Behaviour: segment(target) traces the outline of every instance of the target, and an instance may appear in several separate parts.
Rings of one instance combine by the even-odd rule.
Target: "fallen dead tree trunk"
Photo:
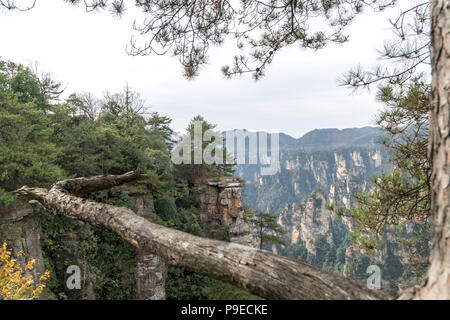
[[[150,222],[128,209],[90,201],[80,197],[95,191],[109,188],[139,178],[139,172],[135,171],[119,176],[102,176],[64,180],[53,185],[50,189],[23,187],[15,191],[17,195],[30,198],[47,208],[65,216],[101,226],[115,233],[138,248],[146,250],[164,258],[171,264],[182,267],[189,271],[207,276],[233,284],[261,297],[269,299],[389,299],[394,297],[392,293],[382,290],[369,290],[364,283],[321,270],[305,262],[296,261],[261,250],[236,244],[198,237]]]

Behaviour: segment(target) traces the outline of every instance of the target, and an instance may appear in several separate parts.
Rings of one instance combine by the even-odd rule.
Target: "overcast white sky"
[[[52,73],[56,79],[67,86],[66,93],[89,91],[100,97],[106,89],[112,92],[121,91],[127,82],[132,88],[140,93],[152,110],[173,118],[172,128],[182,132],[192,117],[200,113],[210,122],[218,124],[219,129],[241,129],[279,131],[298,137],[315,128],[344,128],[374,125],[374,117],[381,105],[376,102],[373,93],[351,94],[351,90],[337,86],[337,78],[345,72],[360,63],[364,66],[370,66],[376,63],[376,48],[381,48],[384,40],[392,37],[387,18],[395,16],[399,8],[387,10],[383,15],[367,10],[349,27],[350,41],[342,46],[330,46],[318,52],[306,51],[295,46],[285,49],[277,55],[265,78],[257,82],[253,81],[250,76],[230,80],[224,79],[219,67],[230,62],[235,50],[232,45],[210,50],[210,63],[193,82],[186,80],[176,58],[165,56],[130,57],[124,51],[133,32],[131,25],[133,20],[131,11],[119,20],[104,12],[87,14],[82,7],[76,8],[63,2],[38,0],[36,8],[28,12],[8,12],[0,9],[0,58],[26,64],[37,61],[40,70]],[[401,0],[403,5],[409,0]]]

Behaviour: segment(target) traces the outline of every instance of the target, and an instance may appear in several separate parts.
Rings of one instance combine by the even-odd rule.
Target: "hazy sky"
[[[280,52],[267,72],[267,76],[256,82],[249,76],[230,80],[224,79],[219,68],[230,61],[236,51],[231,44],[210,50],[210,62],[195,80],[189,81],[183,78],[181,68],[176,58],[169,56],[130,57],[124,51],[132,33],[133,13],[132,9],[119,20],[105,12],[88,13],[81,7],[69,6],[61,0],[53,1],[38,0],[36,8],[28,12],[8,12],[0,9],[0,58],[26,64],[37,61],[40,71],[50,72],[67,87],[66,93],[89,91],[100,97],[106,89],[112,92],[121,91],[127,82],[132,88],[140,93],[152,110],[173,118],[172,128],[181,132],[193,116],[201,114],[210,122],[218,124],[219,129],[245,128],[253,130],[280,131],[298,137],[315,128],[336,128],[359,127],[374,124],[374,116],[381,105],[376,102],[373,93],[351,94],[351,90],[337,86],[337,77],[358,64],[369,67],[377,62],[376,48],[381,48],[384,40],[392,37],[387,18],[395,16],[399,8],[391,9],[382,14],[367,10],[349,27],[350,42],[340,46],[332,45],[318,52],[307,51],[295,45]]]

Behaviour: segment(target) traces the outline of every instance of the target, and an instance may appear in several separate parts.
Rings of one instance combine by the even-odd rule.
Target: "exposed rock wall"
[[[55,260],[55,268],[54,272],[57,272],[57,274],[62,275],[59,280],[64,282],[64,291],[68,300],[94,300],[97,298],[94,290],[94,284],[95,280],[92,276],[91,269],[86,257],[80,251],[80,231],[84,226],[84,222],[77,222],[74,230],[63,233],[60,237],[62,248]],[[67,268],[72,265],[79,266],[81,274],[80,289],[75,288],[69,289],[65,284],[71,274],[67,274]]]
[[[309,197],[316,188],[320,187],[327,199],[341,205],[349,206],[353,200],[353,193],[370,188],[370,178],[384,170],[387,171],[391,168],[387,162],[388,155],[386,149],[379,147],[372,148],[351,148],[339,150],[319,151],[310,153],[280,154],[280,164],[277,173],[273,175],[261,176],[259,171],[254,171],[252,165],[238,165],[236,172],[242,179],[247,177],[244,195],[244,202],[254,209],[270,212],[278,213],[289,203],[295,203]],[[249,177],[249,173],[254,174]]]
[[[166,271],[167,267],[165,261],[161,258],[144,250],[137,250],[137,262],[135,272],[136,294],[135,298],[138,300],[164,300],[166,296],[165,293],[165,285]],[[134,201],[134,212],[152,222],[157,216],[155,211],[153,197],[150,193],[134,192],[134,184],[127,184],[111,189],[110,194],[114,196],[118,196],[122,193],[128,194]]]
[[[164,300],[166,296],[165,293],[165,275],[167,267],[165,261],[160,257],[142,250],[138,250],[137,264],[135,273],[136,283],[136,299],[141,300]],[[135,210],[137,214],[151,221],[155,219],[156,215],[153,203],[153,198],[149,195],[135,195],[133,196],[135,203]]]
[[[243,191],[243,181],[236,177],[225,176],[227,177],[221,177],[209,179],[205,181],[200,181],[196,183],[195,191],[201,212],[200,217],[202,227],[205,231],[209,232],[218,228],[225,228],[228,230],[231,242],[233,242],[249,246],[255,246],[257,245],[249,224],[245,221],[244,216]]]
[[[160,257],[142,250],[138,250],[138,259],[136,269],[136,300],[165,300],[165,275],[166,265],[163,259]]]
[[[321,189],[317,189],[307,198],[296,203],[288,203],[280,213],[278,221],[285,231],[284,239],[288,246],[282,249],[282,253],[294,258],[305,259],[314,264],[351,277],[356,277],[355,273],[366,275],[366,268],[369,263],[384,267],[382,275],[382,287],[388,288],[397,286],[393,281],[399,276],[402,269],[410,263],[410,252],[397,241],[394,230],[387,229],[378,249],[368,254],[350,245],[350,233],[353,229],[351,219],[347,217],[337,217],[335,213],[327,209],[325,205],[330,202]],[[364,261],[364,256],[368,258],[365,263],[361,263],[359,269],[355,271],[355,260]],[[294,248],[305,247],[304,256],[299,256],[302,252]],[[273,252],[280,251],[280,247],[274,247]],[[333,260],[331,264],[327,261],[331,256]],[[340,249],[344,253],[338,258]]]
[[[316,254],[315,241],[318,236],[324,236],[327,242],[331,245],[333,244],[333,236],[332,231],[335,214],[325,209],[326,199],[321,191],[314,191],[304,204],[292,203],[294,204],[288,204],[279,216],[278,222],[286,232],[288,242],[292,243],[296,243],[301,240],[305,242],[306,249],[312,254]]]
[[[21,202],[11,207],[5,208],[0,206],[0,246],[6,240],[8,247],[16,258],[19,264],[24,265],[31,260],[35,258],[36,262],[32,271],[33,277],[36,281],[45,270],[40,241],[40,232],[41,228],[38,217],[34,214],[33,209],[28,203]],[[25,255],[17,257],[17,255],[20,251],[24,251]]]

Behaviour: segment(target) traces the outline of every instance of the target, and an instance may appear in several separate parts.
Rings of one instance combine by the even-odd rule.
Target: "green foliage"
[[[63,147],[62,154],[57,164],[76,176],[87,176],[99,174],[117,174],[136,169],[139,164],[142,171],[152,172],[158,176],[164,175],[170,179],[172,169],[168,152],[169,144],[165,142],[170,131],[166,128],[171,121],[166,117],[162,117],[155,113],[147,121],[143,115],[143,102],[136,93],[127,86],[122,93],[112,94],[107,93],[102,101],[89,94],[72,94],[65,104],[55,106],[55,111],[53,117],[54,130],[53,140]],[[160,183],[159,178],[152,182]]]
[[[40,92],[39,80],[34,76],[30,70],[10,62],[0,61],[0,188],[0,204],[7,205],[13,201],[12,196],[6,193],[24,185],[38,185],[44,187],[59,178],[64,177],[64,171],[54,164],[59,155],[59,150],[51,140],[52,131],[50,127],[50,118],[48,113],[51,109],[49,96]]]
[[[106,95],[101,101],[90,94],[73,94],[62,104],[53,103],[59,87],[49,78],[39,79],[27,68],[8,62],[0,61],[0,156],[0,205],[10,205],[15,199],[9,192],[23,185],[45,187],[62,178],[106,174],[119,174],[135,169],[139,164],[146,175],[134,188],[132,192],[150,193],[153,187],[161,193],[166,193],[174,188],[169,152],[170,119],[154,114],[147,121],[141,113],[142,103],[138,95],[126,87],[123,93]],[[94,290],[100,299],[125,299],[133,297],[134,282],[130,279],[135,265],[136,250],[114,235],[57,215],[42,212],[41,217],[42,232],[41,239],[45,264],[52,272],[48,282],[47,295],[54,299],[65,299],[73,295],[65,286],[65,268],[70,264],[83,265],[84,281],[94,282]],[[105,191],[93,196],[95,200],[134,209],[134,199],[125,191],[114,197]],[[67,249],[63,238],[73,234],[79,240],[75,249]],[[192,221],[181,221],[180,229],[186,223],[193,232],[199,231]],[[195,216],[195,212],[191,211],[190,215]]]
[[[40,214],[42,227],[41,243],[43,248],[44,260],[46,267],[53,271],[50,276],[46,293],[51,299],[66,299],[73,293],[68,290],[65,285],[66,267],[72,264],[81,265],[83,274],[82,287],[86,288],[91,282],[98,299],[129,299],[133,297],[134,291],[134,283],[131,279],[127,279],[124,275],[132,275],[136,262],[136,251],[132,246],[108,231],[86,225],[59,215],[53,215],[43,212]],[[68,247],[64,240],[64,234],[76,232],[77,241],[76,248]],[[117,200],[116,206],[120,204],[124,198]]]
[[[218,225],[208,230],[207,231],[205,235],[207,238],[211,238],[227,242],[230,242],[230,237],[229,228],[224,226]]]
[[[135,210],[135,203],[133,198],[126,193],[121,193],[119,196],[118,200],[116,205],[121,207],[125,207],[131,210]]]
[[[55,103],[58,86],[49,77],[41,81],[30,70],[14,64],[0,61],[0,179],[0,205],[12,204],[14,197],[8,192],[24,185],[45,187],[62,178],[111,174],[121,174],[139,167],[144,176],[127,190],[97,192],[88,199],[136,210],[133,195],[152,194],[158,217],[155,222],[200,236],[207,236],[200,226],[200,212],[190,186],[186,184],[179,170],[175,171],[170,158],[170,150],[173,145],[173,132],[170,128],[170,119],[155,112],[145,119],[143,100],[127,86],[123,92],[115,94],[106,93],[102,100],[88,93],[72,94],[63,103]],[[109,232],[57,215],[44,211],[40,213],[42,230],[41,240],[45,266],[52,271],[46,291],[47,296],[52,299],[84,298],[65,288],[66,266],[73,264],[82,266],[83,280],[82,288],[92,287],[98,299],[129,299],[134,297],[134,269],[136,265],[136,249]],[[209,278],[185,273],[173,267],[167,282],[169,296],[188,298],[216,299],[225,298],[236,299],[253,297],[242,290]],[[201,169],[203,173],[221,175],[231,173],[229,166],[212,165]],[[228,240],[228,230],[219,228],[208,232],[223,240]],[[206,129],[215,127],[203,120]]]
[[[173,225],[178,228],[183,228],[184,217],[178,212],[174,197],[164,197],[156,200],[155,205],[155,209],[159,216],[162,220],[169,221]]]
[[[0,206],[8,206],[12,204],[15,200],[15,197],[10,193],[5,191],[4,189],[0,188]]]
[[[198,236],[209,237],[225,241],[229,241],[229,236],[228,229],[220,226],[213,230],[203,231],[200,222],[200,212],[196,205],[196,201],[191,189],[182,184],[178,184],[175,188],[170,196],[164,196],[155,200],[155,209],[158,215],[155,222],[168,227],[172,227]],[[236,287],[208,277],[191,273],[180,268],[171,266],[169,267],[166,282],[166,293],[167,299],[211,300],[220,299],[238,300],[243,299],[260,299]]]
[[[370,257],[364,255],[364,256],[357,258],[350,258],[347,264],[346,273],[346,275],[352,278],[358,279],[361,280],[366,280],[368,276],[367,273],[367,269],[369,265],[376,264],[376,263],[369,258]]]
[[[204,294],[205,299],[210,300],[261,300],[261,298],[257,296],[251,294],[245,291],[227,283],[222,282],[215,279],[209,279],[209,285],[204,287],[202,290],[203,296]]]
[[[96,254],[91,256],[89,260],[89,265],[95,275],[95,291],[99,299],[116,300],[132,299],[134,297],[135,283],[132,275],[137,262],[136,257],[136,252],[135,248],[112,233],[102,230],[96,230],[96,234],[98,238],[96,250]]]
[[[370,127],[352,134],[367,135],[367,140],[372,141],[372,146],[357,147],[352,145],[335,150],[333,145],[324,144],[320,146],[327,150],[314,150],[310,152],[305,152],[300,148],[308,148],[308,144],[289,151],[280,146],[281,157],[287,160],[281,164],[281,171],[269,176],[260,176],[262,183],[255,183],[254,176],[259,177],[259,167],[254,171],[249,170],[249,165],[237,166],[237,170],[244,174],[244,178],[254,182],[246,184],[244,196],[244,201],[252,207],[259,210],[277,213],[284,209],[286,203],[296,203],[310,196],[319,183],[327,186],[323,191],[325,197],[332,199],[329,186],[334,185],[336,195],[345,195],[352,203],[353,197],[351,193],[355,191],[361,191],[365,183],[356,182],[352,177],[349,193],[346,185],[343,181],[335,180],[333,172],[337,169],[335,156],[341,157],[349,164],[353,164],[352,154],[358,152],[361,156],[364,167],[356,167],[350,174],[356,176],[358,180],[367,182],[374,174],[379,174],[382,169],[388,169],[387,163],[388,150],[384,148],[379,149],[375,146],[373,140],[382,133],[379,128],[375,130]],[[379,151],[381,158],[381,165],[376,167],[370,157],[375,151]],[[287,162],[297,164],[286,170]],[[335,212],[343,203],[334,203]],[[334,132],[326,135],[328,140],[332,140]],[[302,166],[303,163],[311,163],[311,166]]]
[[[307,261],[308,251],[307,249],[304,241],[299,240],[299,241],[294,244],[286,246],[277,246],[277,251],[280,255],[303,261]]]
[[[210,164],[205,163],[204,154],[209,145],[216,143],[215,138],[211,138],[211,141],[205,141],[204,136],[205,132],[209,130],[215,132],[215,135],[223,137],[221,133],[217,131],[214,131],[216,125],[208,122],[201,116],[198,115],[193,118],[186,129],[187,135],[183,138],[188,139],[190,154],[190,164],[183,163],[176,166],[177,171],[177,175],[181,178],[185,179],[188,183],[192,183],[196,180],[207,176],[208,177],[216,175],[229,175],[233,173],[234,162],[232,163],[227,163],[231,157],[228,153],[225,147],[225,139],[223,139],[223,143],[220,147],[221,157],[221,161]],[[196,163],[195,154],[197,153],[202,156],[201,163]],[[216,150],[215,148],[208,153],[215,159],[216,155]],[[196,138],[201,140],[197,142],[194,138],[197,133],[200,136]],[[183,150],[180,150],[180,156],[183,157]]]
[[[171,119],[165,116],[161,116],[156,112],[152,112],[150,118],[147,123],[149,127],[149,130],[153,136],[160,137],[168,146],[170,148],[172,147],[174,142],[173,137],[174,132],[170,127]]]
[[[39,214],[42,231],[41,236],[42,253],[43,253],[45,267],[52,271],[47,285],[46,292],[50,299],[67,299],[63,278],[64,271],[58,273],[57,261],[59,257],[65,249],[64,245],[61,241],[61,236],[65,233],[74,230],[76,226],[76,222],[63,216],[49,214],[48,212],[42,211]]]
[[[249,293],[232,285],[213,279],[200,275],[184,271],[180,268],[171,266],[168,271],[168,277],[166,281],[166,296],[168,300],[259,300],[260,298]]]
[[[185,272],[180,268],[171,266],[168,270],[168,277],[166,280],[166,298],[170,300],[198,300],[205,299],[205,295],[203,293],[203,288],[207,287],[210,283],[210,279],[206,277],[192,273]]]
[[[140,44],[132,40],[131,55],[147,55],[153,52],[160,54],[172,54],[177,57],[183,68],[183,75],[189,79],[197,76],[201,68],[210,60],[208,53],[209,48],[222,45],[229,38],[235,39],[238,52],[232,59],[232,64],[221,67],[223,74],[228,77],[250,73],[256,81],[263,76],[266,70],[280,50],[293,45],[314,50],[320,49],[331,43],[342,43],[348,41],[348,36],[345,32],[347,26],[366,8],[381,11],[396,4],[396,0],[348,1],[275,1],[224,1],[220,0],[202,1],[188,1],[166,2],[146,0],[135,2],[136,7],[146,13],[144,20],[135,19],[133,26],[145,40]],[[127,11],[127,2],[115,0],[90,0],[83,3],[88,12],[106,10],[114,16],[119,16],[136,10]],[[413,56],[417,60],[422,59],[426,46],[419,44],[413,52],[410,47],[388,53],[395,57],[406,55]],[[9,10],[31,10],[35,4],[25,4],[15,0],[0,1],[0,9],[5,8]],[[415,28],[408,28],[424,34],[424,21],[428,21],[428,16],[424,15]],[[68,3],[78,5],[81,1],[69,0]],[[405,32],[397,32],[402,36]],[[320,22],[316,27],[316,21]],[[173,19],[181,14],[179,18]]]
[[[413,268],[416,274],[422,273],[429,263],[422,257],[428,255],[428,248],[427,244],[431,238],[431,207],[430,176],[431,170],[427,152],[428,136],[428,116],[430,89],[420,78],[415,78],[409,85],[399,88],[389,85],[380,88],[379,98],[386,105],[386,109],[379,115],[378,124],[382,126],[387,130],[388,134],[382,142],[393,151],[391,161],[395,168],[388,174],[384,173],[373,178],[373,188],[369,191],[359,193],[354,196],[359,204],[351,208],[350,213],[355,223],[356,229],[355,244],[366,250],[378,249],[379,239],[388,228],[397,230],[397,241],[412,253],[409,267]],[[412,234],[400,231],[407,228],[417,230]]]
[[[285,232],[282,228],[278,223],[278,216],[273,214],[259,211],[259,212],[254,211],[250,209],[251,210],[246,212],[246,218],[255,228],[259,237],[259,248],[262,249],[264,244],[268,243],[279,244],[285,244],[285,242],[279,237],[285,233]],[[248,206],[246,210],[249,210]]]

